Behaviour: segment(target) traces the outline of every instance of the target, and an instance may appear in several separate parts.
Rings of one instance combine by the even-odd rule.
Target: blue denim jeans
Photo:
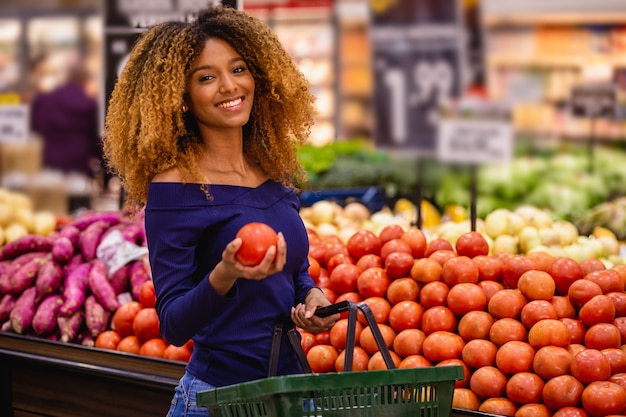
[[[178,385],[176,386],[175,391],[167,417],[209,417],[209,413],[207,408],[197,406],[196,401],[196,393],[208,390],[215,388],[213,386],[205,382],[186,372],[180,380]]]

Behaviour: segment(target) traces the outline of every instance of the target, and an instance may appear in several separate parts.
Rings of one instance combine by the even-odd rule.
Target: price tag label
[[[29,109],[27,105],[10,105],[6,106],[0,106],[0,142],[19,141],[27,141],[30,137]]]
[[[571,110],[575,116],[588,117],[615,117],[616,113],[616,89],[614,85],[610,84],[584,84],[573,87],[570,100]]]
[[[513,133],[511,123],[504,121],[448,119],[440,121],[438,129],[437,153],[440,160],[447,162],[465,164],[499,163],[511,161],[513,151]]]

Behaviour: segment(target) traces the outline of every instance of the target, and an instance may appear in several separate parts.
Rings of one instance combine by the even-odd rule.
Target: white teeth
[[[219,104],[218,107],[221,108],[227,108],[236,106],[242,102],[242,99],[240,98],[234,100]]]

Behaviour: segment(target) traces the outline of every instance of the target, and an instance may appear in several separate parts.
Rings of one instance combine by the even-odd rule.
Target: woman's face
[[[203,50],[195,61],[188,83],[185,102],[196,119],[200,129],[223,129],[240,128],[248,122],[253,104],[255,82],[244,59],[225,41],[217,38],[210,38],[206,42]]]

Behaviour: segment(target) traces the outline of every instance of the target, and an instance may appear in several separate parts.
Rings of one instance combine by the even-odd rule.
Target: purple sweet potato
[[[55,240],[51,249],[52,258],[59,264],[64,265],[68,263],[71,259],[74,254],[75,248],[71,241],[69,237],[63,236],[58,236]]]
[[[25,333],[31,326],[36,310],[36,288],[33,286],[28,288],[18,297],[10,314],[11,326],[14,331],[19,334]]]
[[[15,305],[16,301],[16,296],[12,294],[5,294],[0,300],[0,322],[4,322],[10,318],[10,314]]]
[[[137,223],[131,223],[126,226],[122,232],[124,239],[129,242],[139,245],[141,245],[142,241],[142,233],[143,231],[141,225]]]
[[[130,279],[131,291],[132,295],[135,300],[139,300],[139,296],[141,285],[145,282],[151,279],[143,261],[139,260],[131,263],[130,270]]]
[[[58,326],[57,321],[58,312],[63,303],[63,296],[60,294],[55,294],[51,295],[48,295],[38,306],[32,321],[32,325],[33,329],[37,335],[42,336],[48,335],[54,332]]]
[[[83,263],[77,267],[68,275],[66,277],[63,288],[64,303],[59,310],[59,314],[62,316],[70,316],[80,309],[83,305],[85,300],[88,287],[88,281],[89,273],[92,267],[92,263]]]
[[[35,283],[37,290],[38,297],[41,298],[57,292],[62,285],[65,277],[65,273],[62,267],[53,259],[49,259],[43,263],[39,269]]]
[[[104,262],[98,259],[91,260],[92,267],[89,273],[88,280],[89,288],[100,304],[108,311],[113,312],[117,310],[120,306],[114,289],[108,279]]]
[[[88,212],[83,214],[78,218],[71,223],[80,230],[84,230],[88,227],[94,223],[101,221],[105,222],[110,226],[119,223],[122,217],[120,211],[102,211],[100,212]]]
[[[99,303],[96,297],[91,293],[85,300],[84,308],[85,314],[85,324],[90,333],[94,338],[104,331],[108,328],[109,321],[111,314],[104,306]]]
[[[46,257],[34,257],[28,262],[16,270],[9,274],[9,278],[10,292],[17,294],[21,293],[28,288],[34,286],[40,267],[45,263],[48,258]]]
[[[65,272],[66,276],[70,274],[75,268],[85,263],[85,261],[80,253],[75,253],[68,263],[65,266]]]
[[[130,278],[130,264],[124,264],[121,268],[117,269],[114,273],[110,274],[108,278],[110,284],[113,288],[116,295],[126,292],[129,288]]]
[[[80,229],[71,223],[63,226],[58,233],[58,237],[64,237],[68,238],[71,242],[73,246],[77,245],[81,229]]]
[[[88,227],[81,231],[78,242],[78,248],[86,261],[89,261],[95,258],[97,253],[97,248],[104,233],[110,226],[106,221],[98,221],[89,225]]]
[[[18,239],[12,241],[4,245],[0,250],[0,260],[12,260],[21,255],[31,252],[49,252],[52,247],[52,237],[33,234],[29,234]]]
[[[67,343],[76,340],[85,323],[84,314],[83,310],[79,310],[66,317],[62,316],[57,316],[57,324],[59,328],[60,334],[60,340]]]

